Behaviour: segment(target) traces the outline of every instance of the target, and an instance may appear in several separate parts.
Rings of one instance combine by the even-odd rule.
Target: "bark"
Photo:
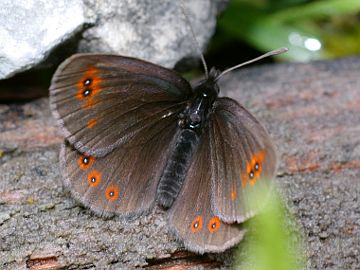
[[[359,209],[360,177],[360,57],[303,64],[285,64],[269,65],[241,70],[226,76],[221,82],[222,94],[236,99],[252,112],[269,130],[278,148],[279,164],[277,181],[288,201],[290,210],[295,216],[302,228],[307,245],[308,267],[316,269],[360,269],[360,214]],[[24,104],[0,105],[0,269],[113,269],[145,267],[152,269],[187,269],[191,267],[230,268],[233,250],[217,255],[207,254],[202,256],[185,251],[182,246],[168,231],[165,212],[157,208],[150,214],[134,220],[125,221],[116,217],[105,219],[96,216],[76,203],[63,188],[58,162],[59,145],[62,139],[58,132],[48,107],[48,100],[44,98]]]

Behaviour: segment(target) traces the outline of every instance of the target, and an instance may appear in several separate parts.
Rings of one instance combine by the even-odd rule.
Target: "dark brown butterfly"
[[[261,187],[268,187],[276,166],[276,155],[268,134],[258,121],[236,101],[227,97],[219,98],[217,80],[228,71],[221,73],[213,69],[201,83],[194,88],[176,72],[139,59],[113,55],[78,54],[71,57],[61,64],[53,77],[50,89],[50,103],[51,109],[63,132],[66,140],[60,154],[60,161],[66,185],[75,198],[101,216],[116,214],[126,217],[140,215],[149,211],[156,202],[168,210],[168,226],[189,250],[201,253],[223,251],[239,242],[245,233],[240,224],[253,215],[258,206],[249,201],[250,195]],[[280,53],[283,49],[262,56]]]

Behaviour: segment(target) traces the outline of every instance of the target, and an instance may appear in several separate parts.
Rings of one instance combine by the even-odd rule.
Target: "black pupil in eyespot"
[[[254,172],[252,170],[249,174],[249,177],[252,178],[254,177]]]
[[[85,97],[89,95],[90,95],[91,91],[92,90],[87,89],[85,91],[84,89],[83,96]]]
[[[197,228],[198,227],[198,223],[197,221],[194,225],[194,228]]]
[[[84,158],[83,161],[84,164],[88,164],[88,158]]]
[[[90,79],[86,79],[86,81],[85,79],[83,83],[84,85],[85,86],[89,86],[91,84],[92,80]]]
[[[96,178],[94,177],[92,177],[91,180],[94,184],[96,182]]]
[[[114,192],[112,190],[110,193],[109,191],[109,196],[112,196],[110,197],[114,196]]]
[[[257,162],[254,167],[254,168],[256,171],[259,170],[259,164]]]
[[[216,226],[216,224],[214,222],[212,225],[213,230]]]

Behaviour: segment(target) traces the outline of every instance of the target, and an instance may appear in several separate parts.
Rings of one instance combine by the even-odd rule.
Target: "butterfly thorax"
[[[193,89],[194,95],[192,99],[190,99],[184,111],[179,114],[178,126],[179,128],[174,142],[174,146],[167,158],[167,162],[160,180],[158,188],[158,203],[165,208],[169,208],[175,201],[181,189],[191,163],[192,158],[199,144],[200,138],[204,128],[208,123],[209,116],[212,112],[213,105],[218,95],[219,89],[216,83],[215,76],[210,76]]]
[[[217,97],[219,92],[219,88],[217,84],[215,79],[217,73],[215,69],[212,69],[208,78],[199,83],[193,90],[194,92],[194,96],[189,102],[187,106],[183,112],[179,114],[178,126],[183,129],[187,129],[194,130],[197,134],[201,133],[202,128],[207,124],[209,115],[212,111],[213,104]]]

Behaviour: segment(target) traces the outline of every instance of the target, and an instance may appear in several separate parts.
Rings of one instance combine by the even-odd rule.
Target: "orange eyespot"
[[[91,167],[95,159],[94,157],[83,155],[81,155],[78,160],[78,164],[79,166],[82,170],[86,170]]]
[[[84,104],[85,109],[89,109],[95,106],[96,102],[94,99],[95,98],[89,98],[89,100],[88,98]]]
[[[202,228],[203,224],[202,218],[203,217],[199,216],[195,218],[191,224],[191,230],[194,234],[195,233],[199,232]]]
[[[214,216],[215,217],[211,218],[208,224],[208,230],[212,233],[216,232],[220,227],[220,219],[218,217]]]
[[[119,189],[118,187],[114,185],[110,185],[110,187],[109,185],[105,191],[105,195],[107,200],[112,201],[114,201],[118,199],[119,195]]]
[[[101,181],[101,173],[99,171],[95,170],[93,170],[93,171],[89,173],[87,179],[88,179],[88,183],[90,187],[95,187],[99,185]]]
[[[87,123],[87,127],[90,129],[94,127],[95,126],[97,122],[96,119],[90,119]]]
[[[242,186],[245,187],[248,182],[249,182],[251,186],[255,185],[261,174],[262,170],[262,165],[265,159],[265,155],[266,155],[265,151],[261,151],[257,153],[256,153],[251,157],[251,161],[247,163],[247,172],[242,174]]]
[[[94,102],[92,98],[95,96],[101,91],[100,84],[102,80],[99,75],[99,71],[94,67],[90,67],[79,80],[77,83],[77,92],[76,97],[77,99],[83,101],[87,100],[86,101],[85,107],[90,107],[94,105]]]
[[[82,93],[82,97],[85,97],[83,98],[90,96],[91,96],[92,92],[91,88],[85,88],[84,90],[83,88],[81,95]]]
[[[88,99],[92,97],[93,96],[93,92],[92,88],[86,87],[85,89],[82,85],[80,88],[78,83],[78,90],[76,96],[77,99],[83,101],[84,99]]]

